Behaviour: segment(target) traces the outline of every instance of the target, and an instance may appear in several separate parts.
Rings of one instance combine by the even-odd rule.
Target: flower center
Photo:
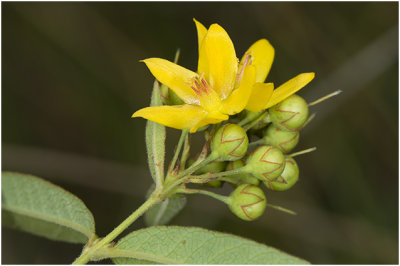
[[[190,86],[199,96],[203,94],[207,94],[210,92],[211,88],[210,86],[204,78],[204,73],[201,73],[199,77],[195,77],[193,78],[191,86]]]
[[[209,112],[218,112],[221,108],[221,100],[218,95],[211,87],[205,79],[204,77],[204,73],[200,73],[199,77],[194,77],[190,86],[196,93],[198,97],[200,104],[203,108]]]

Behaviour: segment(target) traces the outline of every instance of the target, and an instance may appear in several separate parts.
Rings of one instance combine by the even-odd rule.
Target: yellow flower
[[[245,109],[256,112],[269,107],[289,96],[307,84],[313,78],[306,78],[301,75],[287,82],[273,92],[273,83],[263,83],[271,67],[274,55],[274,50],[267,40],[263,39],[258,41],[250,47],[239,64],[233,44],[226,31],[217,24],[212,24],[208,30],[200,23],[194,19],[197,28],[199,53],[198,68],[196,73],[164,59],[156,58],[151,58],[143,60],[156,79],[174,91],[185,103],[184,105],[146,107],[135,112],[131,117],[142,117],[157,122],[166,126],[181,129],[190,129],[190,132],[194,132],[200,127],[210,124],[214,124],[228,119],[230,115],[236,114]]]

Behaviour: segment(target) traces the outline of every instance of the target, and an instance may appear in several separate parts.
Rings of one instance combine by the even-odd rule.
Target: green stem
[[[220,195],[209,191],[196,189],[181,188],[176,192],[180,193],[189,194],[201,194],[206,195],[221,201],[227,204],[231,203],[230,202],[229,197]]]
[[[166,181],[165,187],[162,193],[162,197],[168,197],[168,194],[174,189],[191,177],[190,174],[201,168],[211,162],[217,159],[213,154],[210,154],[207,158],[200,162],[196,164],[196,163],[191,166],[174,177],[173,181],[169,182],[169,185]]]
[[[178,143],[174,156],[169,167],[168,173],[170,173],[174,170],[176,162],[180,153],[182,146],[187,135],[189,131],[187,130],[182,130],[182,132],[179,140]]]
[[[227,182],[235,185],[239,185],[240,184],[240,180],[233,178],[223,177],[219,177],[218,180]]]
[[[190,148],[189,135],[186,135],[186,136],[182,153],[180,165],[180,171],[184,170],[186,163],[186,162],[189,157]]]
[[[85,250],[82,253],[72,264],[74,265],[85,264],[90,261],[91,257],[95,251],[107,245],[112,241],[128,227],[143,214],[152,206],[160,201],[159,194],[157,190],[157,193],[153,193],[147,201],[146,201],[118,226],[106,236],[94,245],[91,247],[89,247]]]
[[[260,121],[266,117],[270,115],[269,114],[268,112],[265,112],[263,113],[258,117],[251,122],[247,124],[247,125],[242,128],[246,131],[247,131],[255,125]]]
[[[238,123],[239,126],[243,126],[248,123],[256,119],[262,115],[262,113],[249,113],[245,118]]]
[[[244,172],[245,172],[245,167],[240,167],[242,168],[239,168],[223,172],[211,173],[211,174],[209,173],[201,175],[190,176],[190,178],[205,178],[203,179],[215,178],[227,176],[233,175],[240,174]]]
[[[260,139],[256,141],[249,143],[248,147],[256,146],[259,145],[266,144],[264,138],[263,138],[261,139]]]

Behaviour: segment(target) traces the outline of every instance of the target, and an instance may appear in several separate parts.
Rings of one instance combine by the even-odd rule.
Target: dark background
[[[267,192],[268,201],[298,211],[295,217],[270,209],[258,220],[250,223],[235,218],[223,204],[200,195],[189,197],[188,205],[171,224],[197,226],[239,235],[270,245],[318,264],[365,264],[398,263],[398,4],[394,2],[342,3],[126,3],[22,3],[2,2],[2,169],[34,174],[62,186],[82,199],[94,214],[98,235],[104,236],[143,202],[145,193],[151,182],[146,163],[144,136],[145,119],[130,119],[131,113],[149,104],[153,77],[140,59],[155,57],[172,59],[177,48],[181,48],[180,64],[195,71],[197,60],[197,37],[192,17],[205,24],[218,23],[227,30],[240,57],[253,42],[266,37],[276,49],[275,61],[268,79],[278,85],[300,73],[314,71],[316,79],[300,93],[308,102],[339,88],[344,92],[336,98],[311,108],[311,112],[317,112],[317,117],[302,133],[298,150],[317,145],[318,151],[297,158],[301,173],[299,184],[285,193]],[[23,264],[38,263],[70,263],[80,252],[82,246],[55,242],[8,229],[2,229],[2,262]],[[179,135],[177,130],[168,130],[167,151],[172,151]],[[141,220],[131,226],[130,230],[144,226]],[[226,186],[221,193],[230,193]]]

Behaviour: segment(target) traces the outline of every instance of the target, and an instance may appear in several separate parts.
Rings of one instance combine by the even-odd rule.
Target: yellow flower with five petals
[[[271,67],[274,56],[274,48],[264,39],[259,40],[250,47],[238,64],[233,44],[226,31],[217,24],[212,24],[208,30],[200,23],[194,19],[197,28],[199,53],[198,68],[196,73],[164,59],[156,58],[151,58],[143,60],[156,79],[174,91],[185,103],[184,105],[146,107],[135,112],[131,117],[142,117],[159,123],[169,127],[180,129],[188,129],[192,132],[205,125],[218,123],[228,119],[230,115],[236,114],[245,109],[255,112],[265,109],[281,101],[303,87],[314,78],[314,73],[304,73],[290,80],[275,90],[272,83],[263,83]]]

